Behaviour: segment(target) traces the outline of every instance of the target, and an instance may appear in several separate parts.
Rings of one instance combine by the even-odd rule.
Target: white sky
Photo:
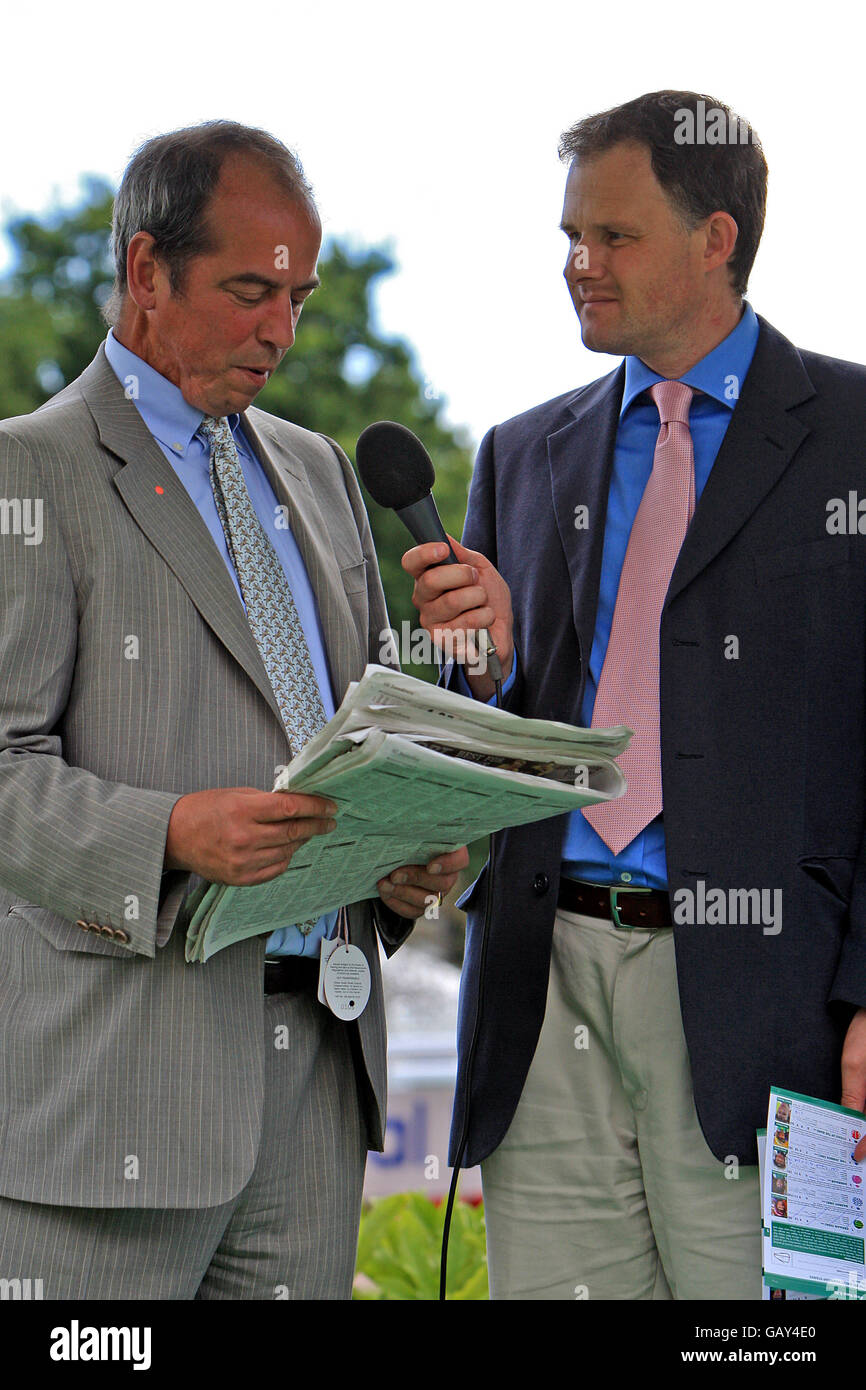
[[[812,4],[756,0],[749,5],[672,3],[451,0],[421,6],[395,0],[324,0],[316,5],[195,3],[155,0],[131,7],[95,0],[71,7],[51,1],[4,14],[4,73],[0,91],[0,213],[43,210],[54,197],[76,197],[81,173],[101,173],[116,183],[133,148],[152,133],[219,116],[264,126],[298,151],[316,191],[327,233],[389,244],[400,269],[381,284],[377,308],[381,328],[408,337],[433,388],[448,400],[447,418],[467,425],[476,442],[489,425],[610,369],[612,359],[585,351],[561,275],[567,243],[558,229],[565,172],[555,155],[559,132],[582,116],[663,86],[705,91],[730,104],[756,127],[770,166],[769,214],[748,295],[755,308],[802,347],[863,361],[866,300],[862,259],[866,166],[863,154],[864,23],[857,2]]]

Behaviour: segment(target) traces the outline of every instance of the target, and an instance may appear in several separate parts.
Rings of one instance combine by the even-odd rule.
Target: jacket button
[[[533,890],[537,896],[542,896],[549,890],[550,882],[548,875],[544,873],[539,873],[534,877],[533,884]]]

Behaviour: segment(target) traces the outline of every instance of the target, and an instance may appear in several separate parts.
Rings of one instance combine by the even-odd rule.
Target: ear
[[[738,225],[730,214],[720,211],[712,214],[705,225],[704,270],[710,272],[727,263],[734,252],[738,235]]]
[[[139,309],[146,311],[155,307],[157,296],[157,283],[163,273],[154,253],[154,239],[151,234],[144,232],[137,232],[131,240],[127,252],[127,292]]]

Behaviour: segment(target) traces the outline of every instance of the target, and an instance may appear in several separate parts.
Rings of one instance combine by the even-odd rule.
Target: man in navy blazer
[[[690,385],[695,504],[656,627],[638,640],[658,644],[658,720],[663,811],[615,855],[581,814],[503,831],[496,839],[491,929],[482,973],[480,956],[490,865],[470,891],[453,1143],[468,1135],[464,1164],[482,1161],[493,1297],[512,1298],[736,1298],[761,1296],[755,1128],[765,1124],[770,1084],[863,1109],[866,1092],[866,864],[863,839],[866,750],[866,527],[865,368],[798,350],[742,299],[763,226],[767,167],[754,133],[720,103],[687,92],[659,92],[581,122],[563,136],[559,153],[570,164],[562,224],[570,243],[565,274],[587,348],[625,356],[618,370],[493,428],[483,441],[472,480],[460,564],[433,568],[437,547],[415,547],[404,559],[425,628],[489,628],[503,658],[505,706],[522,715],[589,725],[607,648],[627,544],[663,426],[648,387],[664,379]],[[469,676],[475,697],[491,698],[490,677]],[[467,1076],[468,1052],[480,1010],[477,1049]]]

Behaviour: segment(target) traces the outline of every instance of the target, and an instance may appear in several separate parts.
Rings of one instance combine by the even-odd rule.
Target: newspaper
[[[200,962],[241,939],[316,918],[344,905],[377,896],[377,881],[405,863],[422,863],[505,827],[539,820],[620,796],[627,784],[614,759],[627,747],[632,732],[624,727],[586,730],[558,722],[525,719],[381,666],[369,665],[360,681],[352,684],[333,718],[277,777],[273,788],[328,796],[337,804],[337,828],[300,846],[284,873],[265,883],[244,887],[205,884],[196,894],[186,942],[186,960]]]

